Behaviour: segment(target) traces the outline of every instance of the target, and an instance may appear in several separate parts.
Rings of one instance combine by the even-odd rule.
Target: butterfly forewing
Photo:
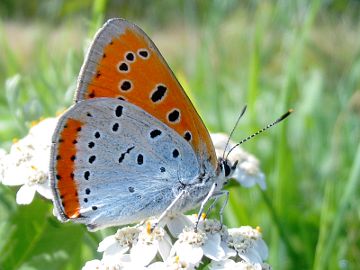
[[[138,221],[152,215],[159,215],[171,203],[181,186],[195,180],[199,173],[200,168],[194,152],[189,144],[173,130],[141,109],[127,102],[112,98],[100,98],[89,100],[81,101],[71,108],[61,117],[53,139],[51,174],[51,183],[55,198],[57,211],[63,220],[72,219],[78,222],[85,223],[92,229],[104,226],[123,224]]]
[[[135,25],[121,19],[112,19],[107,22],[97,34],[93,43],[90,48],[79,77],[78,89],[76,97],[77,102],[82,100],[103,97],[109,97],[123,99],[139,107],[175,131],[182,137],[189,142],[196,153],[199,162],[209,161],[214,169],[216,165],[216,155],[209,134],[206,128],[189,99],[156,47],[143,31]]]

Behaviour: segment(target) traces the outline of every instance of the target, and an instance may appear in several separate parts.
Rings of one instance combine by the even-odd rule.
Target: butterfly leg
[[[163,218],[166,216],[170,213],[178,201],[185,195],[186,191],[184,190],[182,190],[175,198],[171,203],[164,211],[159,217],[157,221],[153,224],[151,230],[152,230],[159,225],[158,224],[163,220]]]
[[[198,224],[201,218],[201,216],[204,211],[205,206],[208,201],[212,198],[215,192],[215,189],[217,185],[218,184],[214,183],[213,184],[211,187],[209,192],[205,198],[202,202],[198,213],[198,217],[195,223],[195,233],[197,230]]]
[[[207,210],[205,214],[205,217],[207,217],[212,210],[216,204],[218,200],[220,197],[221,196],[215,196],[214,194],[213,199],[214,199],[211,204],[210,206]]]
[[[220,215],[220,220],[222,224],[222,214],[228,202],[229,196],[229,191],[225,190],[222,190],[215,193],[212,198],[214,198],[214,199],[210,206],[206,212],[206,216],[210,215],[209,214],[215,206],[219,198],[225,195],[226,197],[224,202],[223,203],[219,213]]]
[[[219,198],[225,195],[225,200],[223,203],[219,212],[221,227],[223,224],[223,213],[228,202],[229,198],[229,191],[223,190],[213,194],[212,198],[214,198],[214,199],[210,206],[207,210],[205,214],[206,218],[215,206]]]
[[[225,190],[223,190],[218,193],[220,193],[219,196],[225,195],[225,199],[222,205],[219,213],[220,217],[221,228],[223,224],[223,213],[228,202],[229,198],[229,191]]]

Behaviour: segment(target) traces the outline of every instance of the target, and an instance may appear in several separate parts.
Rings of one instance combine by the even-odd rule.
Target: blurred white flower
[[[22,139],[16,142],[11,146],[10,153],[1,157],[0,162],[0,169],[2,169],[2,173],[0,173],[1,181],[4,185],[13,186],[22,185],[18,191],[16,197],[16,202],[19,204],[28,204],[32,202],[36,192],[48,199],[52,199],[52,194],[48,182],[50,152],[51,142],[51,138],[57,122],[57,118],[48,118],[35,125],[31,128],[28,135]]]
[[[5,161],[5,157],[6,159],[7,154],[5,150],[0,148],[0,183],[1,183],[4,177]]]
[[[247,187],[251,187],[258,183],[261,189],[266,189],[265,175],[261,171],[259,167],[259,161],[256,157],[245,151],[239,146],[238,146],[229,154],[228,158],[233,165],[238,160],[238,164],[232,176],[232,177],[239,182],[242,186]],[[218,157],[222,157],[229,137],[225,134],[221,133],[217,133],[213,134],[210,134],[215,148],[216,153]],[[228,145],[226,149],[226,153],[236,144],[230,140]]]
[[[194,227],[197,219],[196,215],[186,216],[178,213],[177,215],[165,218],[166,222],[161,222],[161,226],[167,227],[170,224],[179,223],[175,226],[177,230],[182,227],[182,232],[171,237],[166,232],[163,227],[158,226],[152,229],[150,221],[134,227],[126,227],[118,230],[116,234],[107,237],[99,244],[98,251],[103,253],[102,260],[93,260],[86,263],[82,270],[95,269],[134,269],[169,270],[195,269],[202,264],[209,264],[210,269],[251,269],[268,270],[272,268],[262,261],[267,257],[267,247],[265,243],[262,239],[259,231],[248,226],[232,229],[227,229],[226,226],[221,226],[220,222],[216,220],[206,219],[201,219],[199,223],[196,232]]]

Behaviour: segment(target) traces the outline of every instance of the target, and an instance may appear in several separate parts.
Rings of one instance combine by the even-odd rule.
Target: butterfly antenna
[[[293,109],[289,109],[288,111],[275,121],[273,123],[269,124],[265,127],[261,129],[249,136],[243,139],[238,143],[232,147],[229,151],[226,156],[226,160],[227,159],[230,153],[237,147],[245,142],[249,140],[255,136],[261,133],[275,125],[279,123],[288,117],[293,111]]]
[[[230,134],[226,143],[223,154],[222,158],[224,159],[226,150],[228,146],[232,136],[236,128],[237,127],[240,120],[244,114],[247,108],[247,105],[245,105],[240,114]]]

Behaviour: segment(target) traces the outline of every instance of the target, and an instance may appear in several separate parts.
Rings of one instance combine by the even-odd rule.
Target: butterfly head
[[[219,172],[218,173],[220,179],[221,177],[222,181],[222,186],[226,184],[227,184],[227,180],[231,178],[237,166],[238,162],[239,161],[236,161],[232,164],[231,160],[220,158],[218,160],[218,168]]]

